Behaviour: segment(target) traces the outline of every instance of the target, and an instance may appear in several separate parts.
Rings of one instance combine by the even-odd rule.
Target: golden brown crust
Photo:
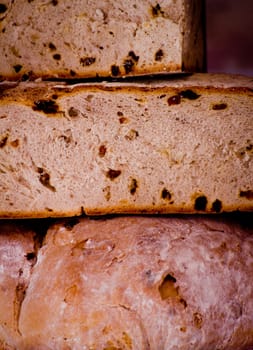
[[[166,76],[162,76],[150,78],[146,77],[135,81],[103,82],[85,82],[81,80],[73,80],[75,84],[70,84],[61,81],[57,82],[29,82],[25,83],[11,82],[4,82],[0,83],[0,89],[1,103],[12,102],[33,103],[35,99],[48,98],[57,93],[57,98],[66,96],[66,94],[72,95],[87,91],[91,92],[97,92],[102,91],[107,92],[124,93],[126,92],[139,94],[146,93],[154,94],[179,93],[183,90],[188,89],[196,90],[199,94],[208,93],[225,93],[238,95],[243,94],[253,97],[253,79],[249,77],[239,75],[219,74],[200,74]]]
[[[210,215],[217,215],[217,211],[210,209],[212,208],[201,211],[201,210],[196,211],[196,208],[194,208],[194,202],[191,207],[190,205],[184,207],[180,206],[171,208],[167,207],[141,206],[139,205],[135,207],[133,205],[125,206],[113,206],[84,208],[84,207],[79,208],[66,211],[55,211],[53,210],[49,212],[45,209],[38,211],[25,210],[15,211],[12,210],[8,212],[9,211],[0,212],[1,219],[25,219],[48,218],[56,218],[73,217],[77,217],[85,215],[92,216],[101,216],[115,214],[130,215],[137,215],[144,214],[142,215],[173,214],[180,214],[184,215],[191,214],[200,215],[198,214]],[[253,211],[251,202],[249,202],[248,205],[244,203],[239,206],[223,206],[222,211],[218,214],[225,213],[233,213],[242,212],[249,213]]]
[[[43,72],[32,73],[32,74],[25,76],[21,74],[16,73],[12,75],[8,75],[0,76],[0,81],[8,81],[13,82],[20,81],[34,81],[38,79],[41,79],[45,81],[50,80],[60,80],[64,79],[71,80],[85,80],[96,77],[96,79],[107,78],[115,78],[111,73],[111,71],[100,70],[99,72],[90,70],[89,72],[81,73],[83,72],[78,72],[73,76],[70,75],[70,73],[66,73],[66,71],[62,71],[58,70],[57,73],[52,71],[52,72],[46,74]],[[182,69],[181,65],[172,64],[168,65],[156,64],[156,66],[144,67],[135,67],[134,71],[127,74],[128,78],[134,77],[138,77],[154,75],[155,76],[168,74],[173,73],[189,73],[193,72],[192,68],[185,70]],[[116,77],[117,79],[126,77],[124,72]],[[203,69],[195,70],[201,72],[202,70]],[[124,71],[121,69],[122,73]]]

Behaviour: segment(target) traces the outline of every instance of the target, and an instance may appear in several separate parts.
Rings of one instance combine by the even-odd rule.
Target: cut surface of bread
[[[132,216],[96,220],[86,219],[72,219],[59,222],[50,227],[38,253],[27,282],[23,287],[23,297],[17,301],[20,312],[16,314],[14,301],[20,286],[21,272],[17,270],[23,268],[24,255],[32,249],[32,237],[26,234],[26,240],[30,242],[27,250],[22,234],[19,239],[15,234],[16,243],[13,247],[14,235],[1,235],[0,249],[8,254],[7,260],[0,256],[1,266],[1,278],[0,301],[5,297],[6,302],[2,306],[0,336],[3,350],[64,349],[79,350],[83,349],[160,350],[239,350],[249,349],[253,344],[253,292],[251,280],[253,272],[253,231],[244,228],[236,222],[215,217],[186,216],[165,218]],[[13,323],[3,324],[3,313],[10,314]],[[9,274],[12,274],[12,284],[9,283]],[[0,229],[2,234],[3,220]],[[14,335],[8,338],[7,334]]]
[[[195,212],[249,211],[253,210],[253,83],[251,78],[225,75],[196,74],[185,78],[145,81],[137,83],[104,83],[98,84],[56,85],[52,83],[38,83],[2,84],[0,110],[0,217],[38,217],[79,215],[83,213],[94,215],[110,213],[158,213]]]
[[[6,1],[1,6],[0,18],[1,22],[0,39],[0,80],[8,79],[13,80],[41,77],[46,78],[56,77],[61,78],[112,77],[186,71],[190,72],[203,71],[204,67],[204,27],[203,18],[204,12],[202,0],[163,0],[159,2],[151,0],[127,1],[97,0],[93,1],[73,0],[62,1],[52,0],[40,0],[34,1],[18,0]]]

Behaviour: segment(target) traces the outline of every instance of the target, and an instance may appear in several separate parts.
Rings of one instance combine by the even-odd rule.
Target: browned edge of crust
[[[94,208],[88,207],[87,208],[81,207],[72,210],[64,211],[50,211],[46,210],[36,211],[29,211],[21,210],[0,212],[0,219],[13,219],[44,218],[59,218],[81,216],[93,216],[116,215],[163,215],[192,214],[196,215],[200,214],[211,215],[220,215],[228,213],[239,212],[244,213],[249,213],[253,212],[253,203],[243,204],[239,206],[229,206],[224,205],[221,212],[218,213],[210,209],[206,209],[205,211],[200,210],[196,210],[193,206],[187,206],[169,207],[155,206],[157,207],[149,206],[140,206],[136,207],[132,206],[114,206],[98,207]]]
[[[29,106],[34,106],[34,101],[42,99],[52,99],[56,100],[61,97],[74,95],[83,92],[95,93],[96,92],[106,92],[135,94],[171,94],[176,95],[186,90],[190,90],[197,93],[198,95],[215,93],[220,94],[226,94],[247,95],[253,98],[253,88],[242,86],[234,86],[225,87],[210,85],[203,86],[196,84],[192,84],[191,81],[180,87],[173,86],[173,79],[167,82],[165,81],[163,86],[155,86],[148,82],[147,84],[135,82],[135,84],[131,82],[127,84],[119,82],[106,84],[102,83],[79,83],[71,85],[58,83],[39,83],[31,86],[27,85],[21,88],[19,84],[14,84],[13,86],[3,83],[0,86],[0,104],[11,103],[20,103]]]
[[[151,66],[141,67],[135,66],[134,70],[126,74],[123,69],[118,71],[122,72],[116,75],[112,75],[111,71],[105,70],[89,70],[81,72],[74,72],[71,68],[68,73],[60,68],[56,71],[45,74],[45,72],[32,72],[32,71],[25,73],[14,73],[10,75],[0,75],[0,82],[3,81],[33,81],[37,79],[41,79],[43,81],[64,79],[69,80],[78,79],[101,78],[108,79],[113,78],[136,77],[153,75],[157,75],[169,73],[181,73],[188,70],[181,65],[177,64],[166,64],[156,63]],[[188,73],[193,73],[194,71],[192,68]]]

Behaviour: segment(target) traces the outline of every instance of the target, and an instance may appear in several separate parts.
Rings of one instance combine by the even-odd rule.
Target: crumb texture
[[[211,350],[215,349],[226,350],[249,349],[253,344],[253,294],[252,286],[249,282],[253,272],[253,234],[252,227],[247,229],[232,219],[191,216],[172,217],[168,218],[131,216],[99,219],[71,219],[58,222],[50,226],[37,255],[37,261],[30,274],[30,267],[24,272],[28,281],[17,321],[12,302],[20,282],[19,269],[24,267],[25,256],[29,256],[32,240],[29,235],[6,235],[1,222],[1,253],[1,287],[0,292],[1,312],[0,344],[4,344],[1,349],[53,349],[57,350],[68,349],[77,350],[81,349],[164,350]],[[14,229],[11,225],[8,230],[13,233]],[[6,250],[6,246],[14,248]]]
[[[174,213],[178,212],[217,213],[237,210],[253,211],[253,103],[252,82],[250,78],[225,75],[207,75],[197,74],[185,78],[155,81],[141,81],[137,83],[113,83],[62,85],[39,83],[2,84],[0,88],[1,97],[0,108],[0,217],[41,217],[78,215],[84,212],[90,214],[121,213]]]
[[[0,80],[9,79],[33,79],[37,77],[50,78],[61,78],[114,77],[170,72],[193,71],[202,71],[204,67],[204,60],[203,27],[201,20],[203,12],[201,0],[194,0],[196,6],[192,7],[187,0],[168,0],[157,2],[152,0],[128,1],[97,0],[93,1],[71,0],[63,1],[39,0],[35,1],[19,0],[12,0],[0,5],[0,40],[1,44],[0,57]],[[197,20],[198,28],[193,24]],[[187,55],[190,49],[191,56]]]

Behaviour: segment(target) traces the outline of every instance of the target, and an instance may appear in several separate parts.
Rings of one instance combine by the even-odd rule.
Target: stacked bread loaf
[[[0,350],[66,349],[107,350],[176,350],[253,349],[253,228],[252,224],[253,192],[253,82],[251,77],[205,73],[204,5],[202,0],[122,1],[19,0],[1,2],[0,7],[1,30],[0,73],[0,290]]]

